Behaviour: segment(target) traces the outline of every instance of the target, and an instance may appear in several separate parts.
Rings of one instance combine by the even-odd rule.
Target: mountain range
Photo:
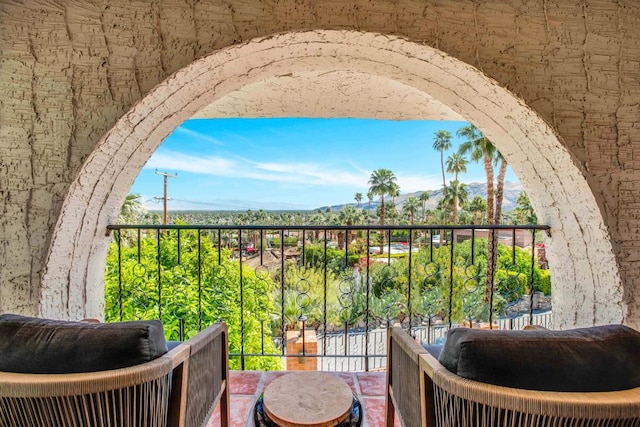
[[[402,194],[395,199],[396,209],[401,209],[407,199],[412,196],[417,197],[425,191],[429,192],[429,199],[426,203],[426,209],[436,209],[438,202],[443,198],[442,189],[437,190],[431,190],[418,191],[410,193]],[[508,212],[515,208],[518,195],[525,190],[520,182],[505,182],[504,188],[503,211]],[[486,183],[467,183],[468,200],[471,201],[476,196],[480,196],[486,199],[487,194],[486,187]],[[380,203],[377,196],[370,204],[366,198],[360,203],[360,207],[369,210],[376,210]],[[356,202],[351,202],[343,204],[319,207],[317,210],[325,210],[329,208],[333,211],[338,211],[349,205],[357,206]],[[385,204],[391,203],[391,199],[385,196]],[[367,197],[364,193],[362,197]]]

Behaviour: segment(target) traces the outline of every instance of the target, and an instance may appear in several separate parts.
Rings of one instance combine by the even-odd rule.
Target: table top
[[[283,427],[332,427],[337,425],[348,418],[352,408],[353,396],[350,387],[338,377],[324,372],[306,371],[290,373],[276,379],[265,389],[263,397],[265,411],[271,420]]]

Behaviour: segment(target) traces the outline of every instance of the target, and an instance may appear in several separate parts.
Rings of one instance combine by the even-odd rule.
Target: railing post
[[[496,253],[498,249],[496,243],[496,229],[492,228],[490,233],[489,250],[489,256],[487,270],[487,286],[490,286],[489,293],[489,314],[489,328],[492,329],[493,327],[493,310],[494,288],[495,270],[497,253]]]
[[[365,327],[365,356],[364,360],[365,364],[365,371],[368,372],[369,370],[369,331],[370,309],[370,273],[369,269],[370,261],[369,245],[370,241],[370,231],[368,228],[366,235],[367,242],[366,249],[366,275],[365,282],[366,290]]]
[[[454,247],[452,239],[450,241],[450,257],[449,261],[450,275],[449,280],[450,278],[449,289],[449,304],[448,308],[449,310],[448,314],[449,322],[449,328],[453,327],[452,326],[453,304],[453,296],[454,276],[453,278],[454,270],[454,262],[453,264],[454,256]],[[440,247],[442,247],[444,238],[445,230],[441,230],[440,235]],[[452,235],[453,238],[453,232]]]
[[[119,318],[121,322],[123,319],[123,306],[122,273],[122,261],[121,234],[121,230],[116,230],[116,233],[114,235],[117,240],[118,267],[118,289],[119,311]],[[139,241],[138,244],[139,247]]]
[[[197,229],[197,260],[198,278],[197,276],[198,284],[198,330],[201,331],[202,329],[202,320],[203,316],[202,311],[202,264],[201,252],[202,250],[201,235],[201,231]]]
[[[408,286],[407,297],[407,308],[409,321],[408,330],[409,334],[411,334],[412,328],[412,315],[411,298],[412,276],[412,257],[413,235],[413,229],[409,229],[409,246],[408,269],[408,281],[407,288]]]
[[[245,340],[244,309],[244,286],[243,273],[242,250],[242,230],[240,227],[238,230],[238,243],[239,265],[239,274],[240,304],[240,321],[241,343],[241,370],[245,371],[245,348],[244,344]]]
[[[160,229],[158,228],[156,233],[157,241],[157,273],[158,307],[158,315],[160,320],[162,320],[162,291],[161,268],[161,238]]]
[[[536,243],[535,236],[535,230],[531,230],[532,234],[532,242],[531,265],[530,288],[530,296],[529,319],[529,325],[533,325],[533,307],[534,303],[533,300],[535,292],[535,273],[534,269],[535,265],[535,247]]]
[[[323,331],[324,335],[323,344],[323,355],[326,356],[327,334],[327,266],[328,262],[327,257],[327,230],[325,227],[324,231],[323,256]]]

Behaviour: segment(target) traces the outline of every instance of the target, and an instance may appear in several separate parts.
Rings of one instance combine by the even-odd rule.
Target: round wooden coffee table
[[[347,419],[351,412],[353,401],[353,395],[351,389],[344,381],[333,375],[323,372],[308,371],[290,373],[276,379],[265,389],[263,397],[264,409],[269,418],[281,427],[334,427]]]

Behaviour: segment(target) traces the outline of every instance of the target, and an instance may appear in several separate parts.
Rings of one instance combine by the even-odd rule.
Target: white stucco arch
[[[310,31],[273,35],[223,49],[200,59],[174,74],[155,88],[136,105],[101,139],[72,184],[64,201],[52,240],[41,285],[40,312],[41,316],[77,318],[102,316],[103,307],[103,276],[109,239],[105,227],[116,220],[120,207],[139,170],[165,137],[181,123],[206,107],[259,82],[306,73],[341,72],[371,76],[407,87],[413,93],[427,94],[451,108],[483,131],[496,145],[516,172],[525,186],[541,222],[553,228],[547,251],[554,280],[554,326],[561,328],[623,321],[626,308],[622,301],[622,286],[609,235],[593,194],[580,170],[551,127],[523,102],[477,69],[433,48],[392,36],[351,31]],[[318,117],[336,116],[341,111],[318,108],[314,114]]]

